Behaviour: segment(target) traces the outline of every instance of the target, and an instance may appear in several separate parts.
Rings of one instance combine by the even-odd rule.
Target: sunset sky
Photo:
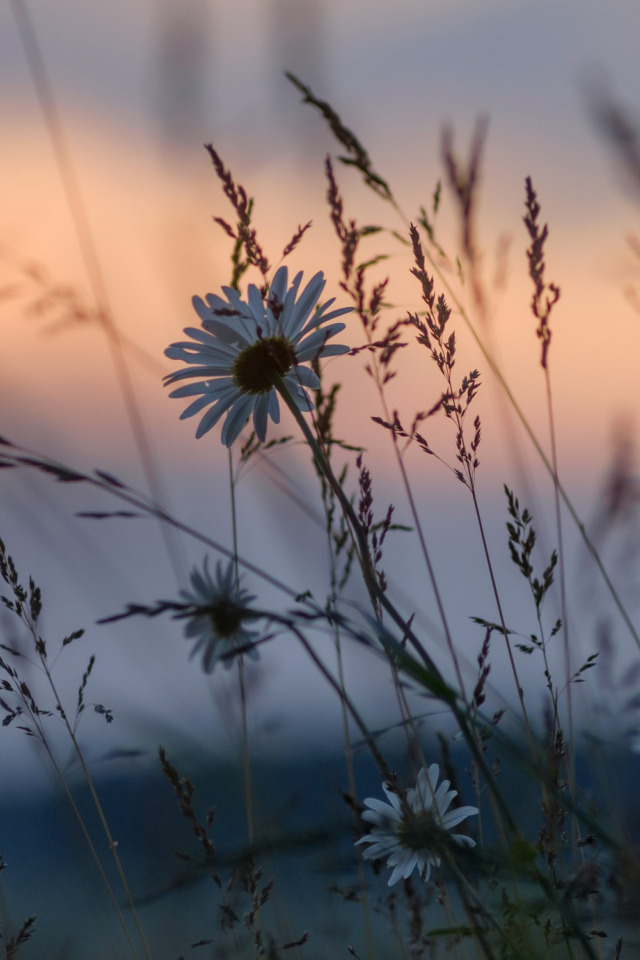
[[[531,175],[550,233],[546,251],[547,277],[563,290],[554,312],[551,364],[561,468],[579,508],[588,520],[606,473],[616,423],[636,435],[640,312],[630,303],[633,288],[640,292],[640,261],[627,240],[637,230],[640,190],[593,121],[598,95],[610,96],[632,119],[638,119],[640,8],[634,0],[295,0],[155,0],[85,4],[62,0],[53,5],[34,0],[28,7],[45,63],[114,321],[129,343],[127,363],[172,511],[229,545],[227,461],[217,429],[196,443],[194,421],[179,422],[180,401],[166,399],[160,377],[173,368],[162,351],[196,320],[191,295],[217,291],[229,279],[229,242],[210,217],[232,217],[202,144],[210,141],[256,201],[256,225],[273,263],[299,225],[313,219],[314,227],[292,259],[290,270],[326,271],[327,294],[347,303],[339,286],[339,251],[325,208],[324,156],[339,153],[323,121],[282,76],[289,69],[329,102],[368,149],[375,168],[391,183],[403,216],[362,188],[355,171],[336,165],[348,216],[405,234],[443,175],[440,146],[443,123],[452,125],[456,152],[466,158],[477,117],[489,119],[476,222],[488,311],[481,330],[544,446],[548,447],[544,388],[525,255],[524,178]],[[59,312],[30,310],[43,290],[24,271],[35,264],[56,284],[75,289],[90,310],[95,299],[13,11],[15,2],[0,9],[0,120],[4,133],[0,164],[0,435],[85,469],[101,466],[144,488],[145,480],[104,334],[96,323],[80,320],[58,326]],[[68,631],[119,610],[127,603],[176,596],[177,586],[159,534],[144,520],[145,533],[73,520],[74,496],[26,474],[3,479],[3,537],[22,570],[42,582],[52,631]],[[172,624],[163,625],[162,661],[147,626],[127,625],[118,631],[92,627],[91,649],[101,646],[106,700],[115,675],[137,721],[155,733],[168,697],[201,730],[209,707],[207,687]],[[273,564],[297,590],[322,579],[312,562],[323,536],[302,513],[295,541],[282,535],[283,510],[292,508],[268,470],[253,470],[241,484],[241,549],[257,564]],[[550,506],[550,491],[526,441],[514,457],[503,396],[458,317],[461,374],[477,366],[483,375],[482,487],[496,551],[504,550],[502,483],[529,480],[540,510]],[[458,616],[461,631],[486,599],[486,583],[477,581],[478,543],[461,550],[470,516],[463,494],[442,468],[413,457],[414,480],[447,584],[462,576],[470,599]],[[384,435],[369,422],[378,403],[357,359],[339,358],[327,370],[345,383],[341,424],[346,440],[366,443],[383,505],[395,498],[401,523],[408,520]],[[406,249],[387,234],[367,239],[366,254],[391,253],[375,275],[391,274],[389,321],[420,307]],[[424,357],[413,347],[406,351],[390,400],[408,416],[432,404],[442,387]],[[282,722],[273,706],[288,670],[302,670],[296,655],[269,674],[259,727]],[[458,234],[454,205],[445,188],[436,228],[439,241],[456,258]],[[303,497],[317,483],[302,454],[279,460]],[[404,548],[398,548],[391,569],[411,597],[424,591]],[[387,681],[375,672],[361,676],[354,660],[354,684],[370,691]],[[187,567],[202,560],[202,547],[184,541],[181,550]],[[540,523],[549,550],[554,542],[551,511]],[[363,335],[354,325],[343,336],[355,347]],[[187,688],[195,680],[203,693],[198,707]],[[299,583],[300,551],[312,564]],[[449,275],[474,318],[472,299]]]

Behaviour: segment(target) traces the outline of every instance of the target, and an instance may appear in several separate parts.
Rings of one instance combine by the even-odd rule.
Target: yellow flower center
[[[295,350],[289,340],[281,336],[274,336],[257,341],[240,353],[233,365],[232,376],[235,385],[245,394],[263,394],[273,388],[277,381],[287,373],[296,362]]]

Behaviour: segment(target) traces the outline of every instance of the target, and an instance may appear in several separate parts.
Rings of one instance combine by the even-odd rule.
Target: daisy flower
[[[389,887],[402,878],[407,879],[416,867],[425,883],[429,878],[431,866],[440,866],[440,857],[433,852],[434,845],[441,846],[437,831],[449,831],[467,817],[478,814],[478,808],[471,806],[462,806],[447,812],[452,801],[457,795],[457,791],[449,789],[451,783],[445,779],[438,788],[439,764],[433,764],[428,768],[422,768],[419,773],[416,787],[407,791],[405,804],[387,785],[382,786],[390,803],[374,798],[365,799],[365,805],[370,809],[363,811],[362,818],[373,824],[372,830],[355,844],[371,844],[362,854],[367,859],[387,858],[387,866],[393,868],[388,883]],[[452,833],[452,839],[459,844],[474,847],[476,841],[462,834]]]
[[[234,564],[230,561],[225,567],[221,562],[217,562],[215,575],[211,575],[206,558],[202,570],[194,568],[190,576],[192,591],[181,590],[180,595],[195,612],[190,613],[184,631],[187,638],[197,638],[191,655],[201,654],[203,670],[210,674],[220,659],[249,644],[258,636],[258,632],[246,630],[242,622],[251,617],[250,604],[255,598],[237,584]],[[251,647],[246,652],[251,659],[258,659],[257,649]],[[227,656],[224,662],[228,669],[232,663],[232,657]]]
[[[289,288],[287,267],[282,267],[276,272],[265,300],[255,285],[249,285],[246,302],[234,288],[223,287],[224,298],[209,293],[204,302],[200,297],[193,297],[193,305],[202,322],[201,329],[187,328],[184,332],[191,340],[173,344],[164,352],[169,358],[181,361],[189,366],[164,378],[167,385],[186,380],[194,380],[172,391],[170,397],[194,399],[181,414],[182,419],[205,412],[197,428],[196,437],[202,437],[226,414],[221,437],[222,443],[231,447],[252,414],[255,432],[261,443],[265,439],[268,416],[278,424],[280,415],[276,385],[283,381],[300,411],[313,410],[313,404],[305,388],[316,389],[320,386],[317,376],[306,363],[319,358],[347,353],[348,346],[328,343],[346,324],[332,322],[352,309],[346,308],[329,311],[334,299],[317,306],[325,284],[322,272],[317,273],[298,296],[303,274],[298,272]]]

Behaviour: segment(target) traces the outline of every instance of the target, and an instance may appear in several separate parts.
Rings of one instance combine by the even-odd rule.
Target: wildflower
[[[249,605],[256,598],[238,585],[234,564],[230,561],[225,568],[221,562],[217,563],[215,577],[210,574],[206,558],[202,571],[195,568],[189,576],[193,592],[180,590],[181,597],[194,609],[188,615],[188,621],[185,628],[185,636],[189,638],[198,637],[191,656],[201,653],[204,672],[211,673],[219,660],[225,656],[225,666],[229,669],[233,659],[227,655],[250,644],[258,634],[245,628],[242,623],[251,616]],[[246,654],[253,659],[258,659],[257,649],[250,646]]]
[[[265,439],[268,415],[277,424],[280,418],[279,403],[275,388],[282,380],[301,411],[313,410],[313,404],[305,388],[316,389],[321,385],[314,371],[304,364],[318,358],[343,354],[350,350],[346,345],[328,344],[328,340],[344,329],[344,323],[328,322],[352,310],[344,308],[327,312],[334,299],[318,307],[317,302],[325,286],[323,274],[318,272],[297,297],[303,274],[299,272],[288,289],[288,270],[282,266],[274,275],[266,300],[255,285],[249,285],[246,302],[234,288],[223,287],[224,298],[208,293],[206,303],[199,297],[193,297],[193,305],[202,322],[202,329],[188,328],[183,331],[192,339],[168,346],[165,355],[193,366],[166,376],[165,383],[170,384],[187,379],[198,380],[171,391],[170,397],[196,397],[181,414],[181,419],[195,415],[209,407],[197,426],[196,437],[202,437],[226,413],[221,439],[226,446],[231,446],[252,414],[255,431],[261,443]]]
[[[389,788],[387,784],[382,785],[390,803],[374,798],[365,799],[365,805],[370,808],[362,813],[363,818],[374,825],[370,832],[356,842],[372,844],[362,854],[367,859],[387,858],[387,866],[394,868],[387,884],[392,885],[401,878],[408,879],[416,866],[421,877],[425,882],[429,879],[431,866],[439,866],[440,858],[433,852],[434,842],[438,844],[438,831],[449,831],[467,817],[478,814],[478,808],[471,806],[462,806],[447,813],[450,804],[457,795],[457,791],[449,790],[450,782],[445,780],[437,787],[439,764],[433,764],[428,768],[422,768],[419,773],[416,787],[407,791],[406,803],[402,804],[400,797]],[[476,841],[462,834],[453,833],[451,838],[459,844],[474,847]]]

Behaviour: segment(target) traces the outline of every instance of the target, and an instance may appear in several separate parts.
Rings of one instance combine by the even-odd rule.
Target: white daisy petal
[[[477,815],[479,811],[475,806],[463,806],[447,813],[442,819],[442,825],[444,829],[448,830],[455,826],[463,820],[470,816]]]
[[[166,386],[180,380],[196,377],[202,377],[206,379],[217,376],[223,376],[229,372],[228,367],[221,365],[219,366],[211,364],[211,365],[178,371],[165,377],[164,381]]]
[[[200,422],[196,430],[196,438],[198,439],[215,426],[224,413],[229,409],[233,402],[233,397],[228,398],[219,399],[204,416]],[[181,417],[185,417],[184,411]]]
[[[323,274],[319,271],[312,279],[306,287],[295,305],[295,326],[291,326],[284,332],[292,339],[296,331],[302,329],[310,313],[317,301],[325,285]]]
[[[396,843],[395,838],[390,838],[373,844],[362,852],[365,859],[381,859],[386,857],[393,852]],[[357,844],[368,841],[372,838],[364,837],[355,843]]]
[[[297,311],[296,300],[298,289],[302,280],[303,272],[299,272],[295,277],[283,301],[284,307],[278,321],[278,330],[286,337],[291,338],[296,329],[300,326],[297,316]]]
[[[325,325],[330,321],[351,311],[351,308],[341,308],[326,315],[325,316],[321,310],[317,310],[314,315],[300,332],[299,336],[304,337],[311,331],[318,327],[320,324]],[[331,325],[340,328],[340,324],[333,324]]]
[[[420,875],[422,880],[426,883],[430,879],[431,862],[427,860],[420,870]],[[437,866],[439,865],[439,861],[436,865]]]
[[[194,296],[192,299],[192,304],[194,308],[202,320],[206,319],[211,315],[211,310],[209,306],[198,296]]]
[[[189,396],[203,394],[207,394],[210,398],[209,402],[229,389],[236,391],[232,380],[228,378],[221,378],[217,379],[201,381],[195,383],[187,384],[172,391],[171,396],[183,398]]]
[[[433,808],[441,815],[447,810],[453,800],[457,795],[457,791],[449,791],[450,781],[444,781],[438,788],[433,799]]]
[[[205,345],[216,346],[216,340],[207,329],[201,329],[190,327],[184,329],[184,333],[193,340],[197,341]],[[183,347],[189,347],[193,348],[193,343],[188,342],[177,345]]]
[[[388,881],[388,887],[393,885],[404,876],[403,867],[401,863],[400,865],[396,866],[391,875]]]
[[[392,817],[397,818],[401,815],[398,809],[383,801],[376,798],[370,798],[364,801],[373,813],[379,814],[385,817]],[[363,818],[368,812],[369,811],[364,811]],[[369,816],[367,819],[371,819]]]
[[[247,336],[244,331],[240,329],[238,322],[232,325],[227,321],[220,319],[213,318],[203,321],[203,325],[206,331],[216,338],[218,348],[222,351],[236,355],[239,349],[243,348],[252,342],[253,337]]]
[[[248,290],[248,301],[251,312],[257,323],[262,329],[262,336],[267,335],[266,326],[267,328],[265,306],[260,292],[254,284],[250,284]]]
[[[453,840],[458,843],[462,846],[475,847],[477,843],[473,839],[465,835],[461,834],[454,834],[452,837]]]
[[[222,290],[227,300],[230,307],[240,310],[244,307],[246,310],[246,306],[242,300],[239,292],[235,287],[223,286]],[[227,305],[224,300],[216,295],[208,294],[206,299],[213,304],[214,302],[222,307],[226,307]]]
[[[309,332],[306,336],[299,335],[293,339],[297,346],[300,348],[304,347],[307,352],[312,349],[319,350],[325,345],[333,334],[341,331],[322,327]]]
[[[329,354],[331,350],[331,345],[327,344],[327,334],[323,329],[312,334],[304,340],[300,347],[296,348],[296,356],[300,362],[306,362]],[[345,353],[349,352],[349,348],[344,345],[332,345],[339,348],[335,353]]]
[[[288,271],[284,266],[279,268],[274,277],[269,289],[268,301],[273,300],[283,306],[284,306],[287,293],[287,289]]]
[[[256,403],[253,412],[253,419],[255,432],[259,439],[264,440],[266,434],[268,410],[268,406],[269,394],[262,394]]]
[[[348,307],[340,308],[325,314],[325,309],[334,302],[334,299],[327,301],[322,308],[318,309],[312,320],[319,322],[326,323],[346,314],[352,311],[352,308]],[[311,329],[311,320],[307,326]]]
[[[268,393],[268,413],[273,422],[277,424],[280,422],[280,413],[278,396],[275,390],[273,390]]]
[[[314,409],[314,403],[304,389],[298,384],[297,379],[292,382],[293,378],[287,376],[286,380],[292,389],[294,401],[301,411],[308,412]]]
[[[221,438],[223,444],[227,446],[231,446],[244,427],[250,415],[257,398],[254,396],[242,396],[241,396],[232,407],[223,426]]]
[[[343,355],[350,352],[350,348],[346,345],[342,344],[328,344],[322,348],[322,350],[317,354],[316,359],[325,358],[325,357]]]
[[[208,392],[204,392],[202,396],[199,397],[180,413],[180,419],[185,419],[195,415],[207,407],[211,405],[211,397]]]
[[[383,784],[383,789],[393,809],[399,814],[401,813],[401,805],[400,798],[397,793],[390,789],[389,785],[386,783]]]
[[[316,390],[320,387],[320,381],[317,375],[311,368],[302,366],[297,366],[295,372],[295,377],[297,381],[308,388]]]

